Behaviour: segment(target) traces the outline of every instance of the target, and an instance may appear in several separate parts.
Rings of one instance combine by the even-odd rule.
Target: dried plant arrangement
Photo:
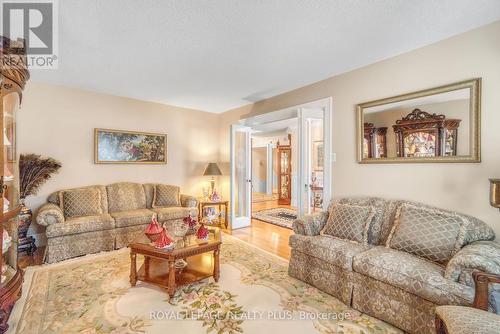
[[[36,194],[41,186],[55,174],[56,174],[63,165],[58,161],[49,157],[42,157],[36,154],[21,154],[19,162],[20,180],[20,198],[23,199],[28,196]]]

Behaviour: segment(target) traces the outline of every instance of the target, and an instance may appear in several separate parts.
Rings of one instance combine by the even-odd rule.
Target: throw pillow
[[[466,222],[463,218],[456,214],[424,207],[421,207],[410,204],[403,204],[398,210],[395,222],[386,244],[386,247],[410,253],[415,255],[437,263],[445,263],[451,259],[454,254],[460,250],[466,234]]]
[[[75,217],[98,215],[102,214],[101,199],[101,194],[99,190],[94,188],[87,188],[83,189],[78,189],[61,191],[59,194],[60,198],[60,206],[66,218]]]
[[[153,207],[177,207],[181,206],[180,199],[180,192],[179,187],[175,186],[158,184],[155,186],[153,202]]]
[[[371,206],[361,206],[345,204],[336,204],[331,207],[328,220],[325,226],[321,232],[321,235],[333,236],[342,239],[368,244],[368,231],[375,212],[374,208]]]

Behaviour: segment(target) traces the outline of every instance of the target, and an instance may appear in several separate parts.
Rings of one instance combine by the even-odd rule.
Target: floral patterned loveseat
[[[98,185],[58,191],[49,196],[48,203],[42,206],[38,212],[36,219],[37,223],[46,227],[47,245],[45,257],[45,262],[52,263],[83,255],[122,248],[141,235],[154,216],[163,226],[178,221],[189,215],[194,216],[198,215],[197,201],[194,197],[180,194],[179,187],[160,184],[143,184],[123,182],[112,184],[106,186]]]
[[[385,321],[409,333],[434,333],[435,307],[441,305],[471,305],[474,298],[474,284],[471,273],[475,270],[500,274],[500,244],[494,241],[495,235],[490,227],[476,218],[412,202],[374,198],[343,198],[332,202],[327,212],[320,212],[295,221],[293,227],[295,234],[290,237],[291,255],[288,272],[291,276],[308,283],[338,298],[346,304],[362,312]],[[366,221],[366,225],[358,224]]]

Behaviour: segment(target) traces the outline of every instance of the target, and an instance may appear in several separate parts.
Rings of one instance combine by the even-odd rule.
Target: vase
[[[173,225],[173,232],[174,236],[178,238],[182,238],[186,236],[187,232],[188,232],[189,226],[182,221],[175,221]]]
[[[35,244],[35,240],[33,236],[27,236],[27,234],[33,218],[32,210],[26,206],[24,198],[20,199],[21,211],[19,215],[18,236],[18,253],[26,252],[29,256],[33,255],[37,248]]]

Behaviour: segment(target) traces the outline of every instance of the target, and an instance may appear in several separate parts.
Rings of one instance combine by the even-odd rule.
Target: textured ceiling
[[[494,0],[219,0],[59,0],[60,53],[58,70],[34,71],[33,80],[71,86],[94,91],[214,112],[220,112],[273,96],[286,91],[423,46],[500,19],[500,0]]]

